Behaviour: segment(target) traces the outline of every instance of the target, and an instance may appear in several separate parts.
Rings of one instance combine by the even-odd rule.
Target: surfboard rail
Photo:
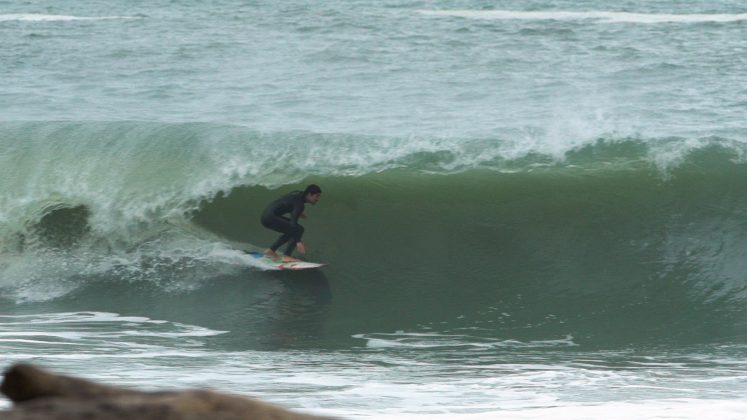
[[[247,253],[251,256],[259,263],[259,267],[266,270],[273,270],[277,271],[284,270],[289,270],[296,271],[321,268],[328,264],[297,260],[299,261],[291,261],[275,260],[266,256],[260,252],[254,251]]]

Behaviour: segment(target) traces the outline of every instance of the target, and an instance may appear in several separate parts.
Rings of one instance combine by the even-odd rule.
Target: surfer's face
[[[321,193],[316,193],[318,194],[307,194],[306,199],[307,202],[312,204],[316,204],[321,198]]]

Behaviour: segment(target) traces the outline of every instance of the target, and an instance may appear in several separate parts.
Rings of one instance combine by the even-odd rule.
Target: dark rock
[[[197,390],[159,392],[146,392],[98,384],[87,380],[53,374],[30,365],[18,364],[7,370],[0,390],[16,404],[10,411],[0,411],[0,419],[5,420],[204,420],[310,420],[323,418],[293,412],[270,404],[244,397],[211,391]]]

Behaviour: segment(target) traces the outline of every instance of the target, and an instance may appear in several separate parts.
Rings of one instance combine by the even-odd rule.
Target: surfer
[[[283,244],[287,243],[285,251],[285,259],[293,261],[292,253],[296,248],[302,254],[306,252],[305,247],[301,239],[305,229],[298,222],[298,218],[305,218],[304,208],[306,203],[315,204],[320,200],[322,191],[318,185],[310,184],[302,191],[294,191],[283,196],[269,204],[261,216],[261,222],[263,226],[282,234],[265,252],[266,256],[276,260],[281,258],[276,252]],[[286,213],[290,217],[285,217]]]

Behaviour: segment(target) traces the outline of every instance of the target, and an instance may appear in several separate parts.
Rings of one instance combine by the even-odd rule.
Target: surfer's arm
[[[297,224],[298,219],[302,216],[304,208],[304,206],[302,205],[296,204],[293,209],[292,213],[291,214],[290,221],[291,225],[295,227]]]

